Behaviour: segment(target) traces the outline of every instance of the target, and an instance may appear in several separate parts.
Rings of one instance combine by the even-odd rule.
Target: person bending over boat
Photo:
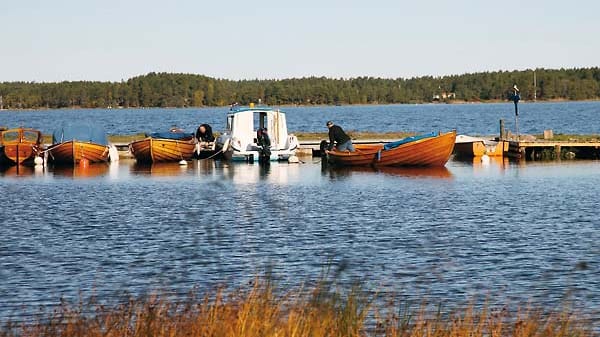
[[[212,131],[212,127],[208,124],[201,124],[197,129],[195,135],[196,138],[198,142],[203,143],[214,142],[215,138]]]
[[[329,140],[330,140],[329,144],[328,151],[331,151],[336,144],[337,151],[345,151],[354,152],[355,150],[350,137],[347,135],[341,127],[334,124],[333,121],[328,121],[326,124],[329,130]]]
[[[271,149],[271,142],[266,128],[262,128],[261,130],[260,127],[257,131],[257,144],[260,148],[259,152],[260,156],[259,160],[268,162],[270,160],[271,152],[270,147]]]

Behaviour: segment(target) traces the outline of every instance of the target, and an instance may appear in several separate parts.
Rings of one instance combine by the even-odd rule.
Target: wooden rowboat
[[[13,165],[33,165],[35,157],[40,153],[40,146],[42,139],[42,135],[40,131],[31,129],[19,128],[6,130],[0,132],[0,164]]]
[[[81,162],[84,164],[90,163],[107,162],[109,159],[109,148],[106,133],[102,127],[95,125],[80,123],[74,123],[69,125],[65,125],[57,129],[53,133],[53,144],[47,149],[49,161],[56,165],[76,165]]]
[[[130,150],[136,159],[137,161],[146,163],[157,162],[177,162],[183,160],[189,160],[193,157],[195,149],[195,143],[193,138],[191,135],[189,138],[177,139],[156,138],[150,137],[130,143]]]
[[[87,159],[89,163],[108,162],[109,158],[109,149],[107,145],[72,140],[52,145],[47,149],[49,161],[55,164],[64,165],[74,165],[79,164],[82,159]]]
[[[382,144],[370,145],[355,145],[356,152],[327,151],[327,157],[329,162],[335,165],[346,166],[372,166],[376,167],[385,166],[444,166],[452,153],[455,143],[456,131],[420,138],[416,137],[415,140],[403,143],[400,140],[401,145],[386,149]]]

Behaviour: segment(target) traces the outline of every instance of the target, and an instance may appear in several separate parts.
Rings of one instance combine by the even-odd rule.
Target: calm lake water
[[[348,130],[369,131],[400,131],[423,132],[456,129],[459,133],[488,135],[497,134],[499,129],[498,124],[499,119],[505,119],[507,128],[514,130],[514,108],[512,102],[498,104],[455,104],[408,105],[317,107],[285,107],[281,109],[288,113],[288,128],[292,131],[326,131],[324,124],[326,120],[333,119]],[[191,109],[75,109],[28,111],[0,111],[0,126],[26,126],[39,129],[49,134],[66,120],[83,120],[105,127],[109,134],[133,134],[141,132],[164,131],[175,125],[186,129],[191,132],[201,123],[209,123],[217,130],[222,130],[225,125],[225,118],[228,108],[215,108]],[[520,103],[520,129],[522,133],[541,134],[544,129],[553,129],[555,133],[600,133],[600,102],[567,102],[563,103]]]
[[[269,269],[281,283],[295,285],[315,279],[328,263],[339,273],[338,282],[347,283],[362,279],[370,289],[395,292],[417,301],[423,296],[452,305],[462,303],[478,295],[491,297],[494,303],[524,303],[528,301],[554,308],[567,302],[600,318],[600,217],[597,210],[600,191],[600,162],[588,161],[516,164],[505,162],[480,163],[450,161],[445,169],[333,169],[325,167],[317,159],[301,164],[273,164],[269,167],[198,160],[186,167],[169,164],[140,167],[129,161],[108,165],[92,165],[87,169],[67,169],[42,171],[9,169],[0,175],[0,224],[0,321],[34,311],[40,306],[55,306],[61,297],[73,300],[81,294],[116,300],[125,292],[140,294],[159,289],[184,294],[193,287],[205,289],[224,284],[233,287],[245,283]]]

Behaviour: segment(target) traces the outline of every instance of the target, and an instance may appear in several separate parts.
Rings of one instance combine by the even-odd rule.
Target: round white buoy
[[[36,156],[34,160],[35,167],[36,166],[42,166],[44,162],[43,158],[42,158],[38,156]]]
[[[483,164],[489,164],[490,160],[490,157],[486,154],[484,154],[481,158],[482,165]]]
[[[179,163],[179,165],[183,166],[187,166],[188,164],[186,160],[181,160]]]
[[[299,163],[299,158],[297,156],[293,155],[289,157],[288,160],[289,163]]]

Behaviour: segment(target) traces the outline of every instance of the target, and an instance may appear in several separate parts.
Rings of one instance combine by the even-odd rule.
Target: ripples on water
[[[329,262],[340,271],[339,282],[364,281],[375,290],[397,292],[418,301],[424,294],[435,300],[463,303],[476,295],[520,303],[530,300],[554,307],[568,299],[580,307],[598,312],[600,305],[600,228],[597,197],[600,191],[600,163],[594,162],[511,164],[498,162],[486,167],[478,163],[450,162],[445,169],[328,169],[318,162],[294,165],[274,164],[267,168],[256,165],[231,165],[209,161],[196,162],[186,168],[171,164],[141,166],[125,161],[113,166],[91,165],[89,169],[65,169],[40,172],[11,168],[0,176],[2,234],[0,247],[0,318],[43,305],[56,304],[60,296],[75,300],[79,291],[106,299],[115,298],[125,291],[138,294],[162,288],[183,294],[195,286],[205,289],[224,284],[234,287],[269,269],[282,284],[297,284],[315,278]]]

